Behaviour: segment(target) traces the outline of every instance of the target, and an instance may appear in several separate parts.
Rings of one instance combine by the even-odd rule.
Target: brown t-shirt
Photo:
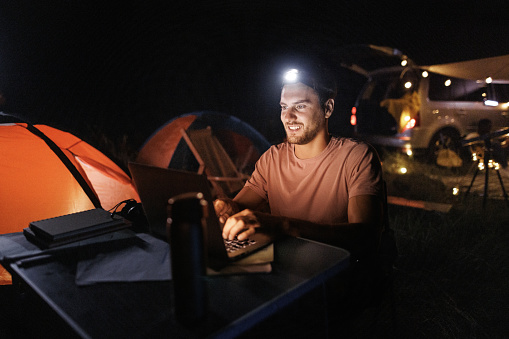
[[[355,196],[364,195],[376,195],[382,197],[383,187],[381,165],[377,154],[368,144],[346,138],[337,138],[333,137],[324,151],[319,155],[310,159],[299,159],[295,156],[294,145],[286,142],[273,146],[261,156],[251,177],[245,185],[269,202],[271,214],[278,216],[283,216],[300,219],[323,224],[334,224],[348,222],[348,199]]]

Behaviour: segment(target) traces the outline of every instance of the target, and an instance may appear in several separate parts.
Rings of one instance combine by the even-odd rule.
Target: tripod
[[[486,202],[488,195],[489,175],[489,171],[492,166],[491,157],[491,151],[492,153],[491,144],[491,140],[487,138],[484,141],[484,163],[485,175],[484,186],[483,205],[483,209],[485,208]],[[500,174],[498,168],[494,167],[495,171],[496,171],[506,204],[509,206],[509,202],[507,194]],[[480,163],[479,162],[470,184],[465,194],[465,198],[468,195],[478,174],[481,169]]]

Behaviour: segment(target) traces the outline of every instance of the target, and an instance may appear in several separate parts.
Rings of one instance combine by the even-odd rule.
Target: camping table
[[[21,233],[0,236],[0,262],[13,274],[13,284],[24,308],[26,323],[48,334],[94,338],[151,337],[236,337],[298,299],[322,286],[326,280],[347,268],[349,263],[349,253],[345,250],[298,238],[285,238],[275,242],[273,268],[271,274],[258,274],[208,277],[205,282],[208,293],[208,315],[206,320],[188,329],[175,323],[171,310],[171,281],[125,283],[103,283],[79,287],[75,283],[77,256],[72,254],[39,256],[31,259],[10,261],[6,258],[34,251],[35,246],[25,240]],[[325,311],[325,293],[318,293],[324,300],[318,303],[318,310],[303,310],[307,316],[309,312]],[[12,242],[15,246],[5,246],[5,240]]]

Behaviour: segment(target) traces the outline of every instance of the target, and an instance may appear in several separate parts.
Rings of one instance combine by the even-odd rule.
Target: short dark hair
[[[282,86],[293,83],[297,83],[299,82],[313,89],[318,95],[320,104],[323,108],[328,99],[335,99],[337,92],[337,85],[331,71],[322,66],[318,65],[319,66],[296,67],[292,69],[298,70],[298,78],[293,81],[287,81],[284,76]]]

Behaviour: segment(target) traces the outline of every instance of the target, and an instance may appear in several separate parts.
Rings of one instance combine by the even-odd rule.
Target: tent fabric
[[[479,80],[483,81],[490,76],[494,81],[509,82],[509,55],[503,55],[494,57],[444,64],[427,66],[423,67],[429,71],[453,77],[472,80]]]
[[[41,131],[34,126],[30,124],[25,127],[35,135],[44,141],[52,151],[53,153],[57,155],[60,160],[67,168],[84,191],[92,202],[96,208],[100,208],[101,204],[98,198],[91,188],[90,183],[85,180],[83,176],[76,167],[59,147],[47,136]]]
[[[181,133],[179,131],[182,129],[187,130],[191,124],[195,121],[198,115],[192,114],[171,120],[162,127],[148,139],[140,151],[137,157],[137,162],[154,165],[154,166],[166,168],[168,167],[173,156],[174,152],[182,137]]]
[[[414,62],[400,51],[396,49],[384,46],[378,46],[366,44],[353,44],[339,47],[334,53],[341,66],[368,77],[370,73],[379,69],[394,66],[399,66],[402,60],[408,60],[408,65],[415,66]],[[448,76],[464,79],[483,81],[490,76],[494,81],[505,83],[509,83],[509,55],[500,55],[492,57],[442,64],[419,66],[422,68],[432,72]]]
[[[210,127],[212,131],[240,172],[250,174],[258,158],[270,147],[270,143],[258,132],[247,123],[235,117],[219,112],[205,111],[181,115],[169,121],[150,136],[140,150],[136,161],[142,163],[165,168],[182,169],[192,171],[198,171],[199,165],[182,136],[181,129],[188,130],[198,130]]]
[[[68,169],[43,140],[28,131],[26,123],[14,123],[10,124],[0,124],[0,185],[1,189],[0,200],[0,214],[3,218],[0,228],[0,234],[22,231],[31,221],[44,219],[95,208],[91,201]],[[92,146],[71,134],[45,125],[35,126],[54,142],[74,165],[98,197],[102,207],[107,210],[124,200],[133,199],[139,201],[139,197],[129,176],[110,159]]]

